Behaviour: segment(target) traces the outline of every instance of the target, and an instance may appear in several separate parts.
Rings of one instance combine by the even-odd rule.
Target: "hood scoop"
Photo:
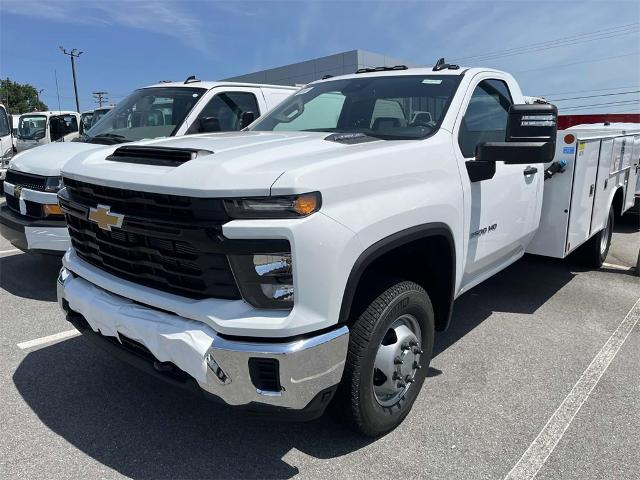
[[[181,148],[157,147],[135,146],[125,146],[117,148],[111,155],[106,157],[106,160],[126,163],[165,166],[176,167],[194,159],[212,154],[214,153],[208,150]]]
[[[356,144],[366,143],[374,141],[380,141],[380,139],[367,135],[363,133],[333,133],[324,138],[324,140],[329,141],[351,145]]]

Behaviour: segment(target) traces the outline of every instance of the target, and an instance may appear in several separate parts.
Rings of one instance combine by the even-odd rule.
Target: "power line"
[[[598,107],[633,104],[636,103],[640,103],[640,100],[628,100],[629,101],[599,103],[584,105],[565,107],[562,108],[563,111],[570,110],[589,108]]]
[[[620,95],[624,95],[636,93],[640,93],[640,90],[634,90],[636,91],[631,91],[615,93],[610,93],[595,95],[572,97],[556,99],[548,99],[548,100],[556,102],[560,101],[564,101],[580,99],[591,98],[610,96]]]
[[[533,48],[550,44],[553,44],[565,40],[573,40],[587,36],[608,34],[621,29],[625,30],[636,25],[640,25],[640,22],[634,22],[634,23],[622,25],[601,30],[576,34],[566,37],[562,37],[542,42],[538,42],[518,47],[490,52],[463,57],[454,58],[457,60],[462,60],[472,58],[484,57],[487,56],[513,52],[525,48]]]
[[[612,56],[584,61],[574,62],[552,65],[530,69],[522,70],[514,72],[512,73],[523,73],[554,68],[560,68],[582,64],[595,63],[595,62],[604,61],[631,56],[638,55],[640,52],[636,51],[637,52],[632,52],[615,56]]]
[[[543,42],[538,42],[503,50],[490,52],[463,57],[456,57],[454,61],[473,59],[480,60],[488,60],[508,56],[518,55],[553,48],[561,47],[619,36],[638,32],[638,29],[634,27],[640,24],[640,22],[634,22],[634,23],[574,35],[566,37],[562,37]]]
[[[615,90],[633,88],[638,88],[640,85],[634,85],[630,86],[610,87],[598,89],[583,90],[569,91],[549,93],[544,93],[538,95],[542,96],[548,96],[559,95],[579,93]]]

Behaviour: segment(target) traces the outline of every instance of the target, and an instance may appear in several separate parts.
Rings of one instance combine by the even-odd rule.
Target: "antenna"
[[[444,58],[442,57],[443,58],[439,58],[432,70],[434,71],[438,71],[446,69],[452,70],[456,70],[460,68],[459,65],[451,64],[446,63]]]

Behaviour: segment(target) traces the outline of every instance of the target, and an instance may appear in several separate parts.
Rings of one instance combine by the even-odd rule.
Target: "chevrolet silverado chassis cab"
[[[455,298],[520,258],[531,245],[538,254],[562,258],[578,248],[588,263],[599,266],[608,252],[615,209],[624,210],[630,164],[637,163],[639,138],[620,133],[596,136],[576,130],[556,135],[556,108],[551,105],[525,105],[518,83],[508,73],[480,68],[465,69],[439,62],[433,69],[397,67],[364,71],[311,83],[242,132],[198,135],[96,150],[78,156],[63,167],[64,188],[58,194],[73,244],[65,255],[58,281],[58,297],[69,321],[93,341],[153,375],[239,407],[307,419],[319,416],[330,402],[360,433],[379,436],[399,425],[410,410],[426,378],[436,333],[448,327]]]
[[[203,82],[190,77],[184,82],[163,83],[139,89],[124,99],[114,108],[100,108],[93,111],[90,128],[72,142],[54,142],[20,153],[13,158],[7,171],[0,158],[0,180],[4,180],[6,170],[6,181],[2,187],[6,198],[6,205],[0,209],[0,233],[15,246],[25,251],[61,255],[71,246],[63,215],[57,203],[57,193],[61,186],[60,170],[62,165],[78,154],[98,149],[104,146],[169,136],[179,136],[202,132],[239,130],[297,90],[293,87],[222,82]],[[44,135],[50,119],[44,114],[36,113],[21,116],[22,139],[39,135],[36,126],[41,125],[40,135]],[[76,135],[78,135],[77,113],[73,113]]]

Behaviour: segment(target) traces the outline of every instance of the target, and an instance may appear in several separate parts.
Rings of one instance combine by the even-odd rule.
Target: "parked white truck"
[[[9,116],[4,105],[0,104],[0,186],[2,185],[6,172],[7,166],[14,153],[14,145],[13,141],[11,116]]]
[[[18,152],[22,152],[29,149],[54,142],[68,142],[78,137],[80,113],[70,111],[44,111],[42,112],[32,112],[21,115],[18,122],[16,147]]]
[[[362,434],[376,436],[395,428],[408,414],[424,382],[433,351],[434,333],[448,328],[455,298],[522,257],[531,245],[538,254],[562,258],[581,247],[588,263],[601,265],[609,247],[614,208],[623,209],[622,171],[609,165],[619,144],[629,145],[629,160],[637,165],[639,136],[583,136],[579,129],[556,136],[556,108],[548,104],[524,105],[522,92],[512,75],[496,70],[450,66],[441,61],[433,69],[397,67],[366,70],[309,84],[243,132],[185,137],[91,151],[78,156],[63,167],[64,188],[58,194],[73,239],[58,279],[58,299],[70,322],[91,339],[132,364],[174,384],[196,390],[234,406],[303,418],[317,418],[331,401]]]
[[[17,155],[10,164],[4,189],[7,205],[0,209],[0,233],[16,247],[29,252],[61,254],[71,246],[64,219],[57,202],[56,194],[60,187],[60,167],[77,154],[99,149],[106,145],[121,144],[138,140],[169,136],[180,136],[200,132],[239,130],[297,90],[293,87],[222,82],[200,82],[191,77],[184,82],[164,83],[136,90],[111,110],[111,107],[94,110],[90,129],[73,142],[53,143]]]

